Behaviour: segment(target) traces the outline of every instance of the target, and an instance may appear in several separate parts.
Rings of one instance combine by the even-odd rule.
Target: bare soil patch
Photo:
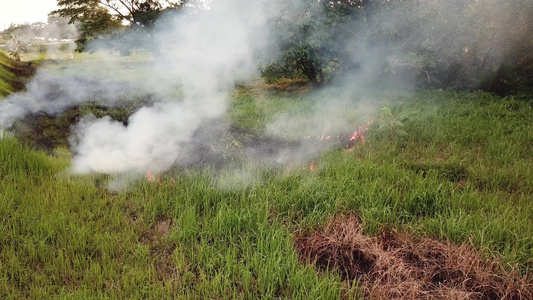
[[[302,262],[315,264],[319,270],[338,270],[344,280],[351,281],[356,280],[363,285],[365,298],[378,299],[533,299],[533,286],[530,280],[517,272],[505,269],[498,259],[494,258],[489,261],[483,258],[468,244],[455,245],[427,238],[418,238],[393,230],[384,231],[377,237],[365,235],[361,221],[354,213],[332,217],[323,230],[308,234],[296,234],[295,247]]]

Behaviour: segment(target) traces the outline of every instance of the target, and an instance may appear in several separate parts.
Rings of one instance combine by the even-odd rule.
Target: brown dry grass
[[[177,270],[173,258],[173,254],[176,247],[175,243],[166,239],[166,237],[170,234],[172,226],[172,219],[166,219],[158,222],[149,230],[141,233],[140,242],[144,245],[148,246],[150,254],[151,265],[154,267],[158,280],[168,280],[177,277]]]
[[[365,298],[380,299],[533,299],[533,286],[527,278],[521,276],[515,271],[507,271],[496,258],[489,261],[480,258],[479,254],[468,244],[454,245],[448,242],[442,242],[427,238],[416,238],[410,235],[392,230],[384,231],[378,238],[364,235],[361,220],[354,214],[345,214],[331,218],[323,230],[309,235],[298,234],[295,243],[295,247],[302,261],[308,263],[313,263],[321,270],[337,269],[344,280],[352,281],[357,280],[363,285]]]

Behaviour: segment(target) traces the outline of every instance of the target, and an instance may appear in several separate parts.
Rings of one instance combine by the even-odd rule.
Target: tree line
[[[263,62],[262,71],[267,81],[275,81],[281,78],[305,78],[314,86],[324,85],[340,75],[359,74],[368,82],[385,82],[405,83],[434,88],[483,89],[504,94],[533,85],[533,0],[400,0],[396,1],[380,0],[271,0],[277,7],[278,13],[269,21],[272,28],[271,48],[280,53],[275,60]],[[200,4],[193,1],[147,0],[57,0],[59,8],[50,15],[65,18],[79,29],[78,50],[84,51],[88,42],[101,39],[112,41],[117,49],[126,55],[134,48],[145,48],[157,54],[158,50],[152,39],[155,25],[163,26],[169,12]]]
[[[280,36],[276,40],[283,56],[263,69],[268,78],[303,76],[316,85],[321,85],[334,75],[359,73],[365,82],[400,82],[435,88],[482,89],[503,94],[516,92],[520,89],[529,89],[533,84],[533,1],[521,0],[498,1],[494,0],[406,0],[398,1],[376,0],[344,0],[340,1],[282,1],[286,7],[273,23]]]
[[[22,52],[29,52],[29,49],[37,47],[41,51],[45,51],[44,43],[54,43],[75,40],[78,36],[78,31],[75,25],[69,23],[69,19],[57,16],[50,16],[46,22],[37,22],[29,24],[12,24],[6,29],[0,33],[0,44],[8,50],[10,54],[15,60],[20,61]]]

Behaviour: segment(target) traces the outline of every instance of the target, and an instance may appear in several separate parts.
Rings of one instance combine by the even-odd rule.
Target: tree
[[[26,51],[28,44],[34,36],[32,26],[29,24],[15,25],[17,24],[11,24],[10,27],[3,31],[2,34],[4,38],[8,43],[8,49],[11,56],[17,61],[21,61],[21,53]]]
[[[63,7],[51,13],[56,14],[61,16],[70,18],[71,21],[76,20],[82,21],[92,19],[91,17],[95,17],[95,11],[101,18],[101,12],[107,12],[110,18],[121,22],[125,22],[134,26],[152,26],[159,15],[163,10],[180,7],[183,1],[153,0],[57,0],[58,7]]]
[[[26,47],[26,43],[18,36],[14,35],[16,34],[11,33],[11,37],[9,45],[10,47],[10,55],[17,61],[21,61],[21,57],[20,55],[22,50]]]
[[[418,1],[414,0],[392,1],[375,0],[364,3],[363,7],[369,16],[367,21],[368,33],[366,40],[375,48],[381,47],[387,60],[386,72],[394,78],[414,80],[418,85],[440,88],[462,88],[473,89],[482,88],[502,93],[512,85],[527,82],[526,73],[533,73],[533,2],[525,0],[509,0],[504,2],[495,0],[451,0],[447,1],[433,0]]]
[[[485,0],[476,2],[475,8],[480,20],[485,26],[484,38],[479,45],[479,65],[487,76],[482,80],[482,88],[502,95],[519,92],[517,91],[532,93],[533,79],[533,2],[528,0],[508,0],[503,3],[495,0]]]
[[[168,10],[177,8],[182,6],[185,1],[153,0],[58,0],[57,2],[60,9],[53,11],[50,15],[55,16],[59,16],[68,18],[70,23],[79,22],[80,30],[80,37],[78,40],[78,49],[83,51],[88,41],[112,36],[119,39],[128,39],[122,34],[127,31],[132,30],[142,34],[144,36],[143,43],[137,43],[136,46],[149,48],[150,31],[153,26],[162,13]],[[121,49],[121,52],[129,52],[130,49]]]
[[[345,60],[349,51],[347,47],[356,35],[355,28],[351,25],[359,16],[360,7],[357,5],[357,1],[348,0],[338,1],[324,1],[308,0],[306,1],[283,1],[280,11],[280,16],[273,21],[274,32],[278,50],[281,55],[279,59],[267,65],[264,70],[264,74],[274,78],[294,75],[299,73],[306,77],[314,86],[320,86],[324,81],[324,70],[330,63],[341,64]]]

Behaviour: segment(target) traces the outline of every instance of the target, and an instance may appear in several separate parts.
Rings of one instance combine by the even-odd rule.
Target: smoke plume
[[[88,61],[74,61],[66,67],[50,67],[40,70],[24,92],[9,97],[0,104],[0,128],[9,128],[15,121],[40,112],[57,115],[74,106],[92,102],[111,107],[141,99],[143,106],[130,116],[127,122],[118,122],[109,117],[99,118],[88,116],[75,125],[71,143],[73,155],[72,172],[82,174],[96,172],[116,174],[123,173],[165,172],[177,164],[189,164],[202,159],[195,144],[198,135],[203,136],[201,143],[208,143],[227,132],[227,127],[216,122],[227,110],[229,92],[237,84],[258,76],[258,62],[268,62],[281,54],[271,48],[280,32],[272,32],[271,20],[278,14],[303,18],[304,23],[328,13],[318,10],[308,13],[282,11],[290,7],[301,9],[304,5],[274,7],[284,1],[225,0],[209,2],[203,9],[187,7],[157,26],[151,34],[158,50],[153,59],[139,58],[134,55],[127,59],[101,53]],[[337,37],[350,32],[343,41],[342,57],[333,59],[342,63],[343,70],[335,70],[343,76],[335,78],[333,71],[329,82],[334,88],[320,90],[311,96],[313,103],[307,111],[288,110],[277,115],[266,126],[264,139],[243,145],[242,156],[245,160],[279,164],[312,159],[332,145],[335,138],[341,139],[374,116],[381,99],[363,93],[368,86],[384,87],[386,83],[398,81],[418,85],[420,80],[430,86],[450,82],[469,72],[494,68],[504,50],[483,51],[492,36],[487,36],[478,19],[469,18],[482,4],[447,5],[444,1],[429,1],[383,4],[381,10],[373,10],[372,5],[358,6],[365,15],[340,26],[328,28]],[[313,45],[323,33],[310,25],[306,30],[318,30],[301,41]],[[330,5],[357,5],[350,2],[337,1]],[[248,174],[236,172],[234,178],[249,178]],[[328,47],[322,47],[320,51],[329,52]]]
[[[237,82],[257,75],[256,54],[265,48],[263,44],[268,34],[268,11],[256,1],[231,0],[210,4],[209,9],[190,11],[185,9],[153,32],[160,52],[154,60],[143,65],[133,74],[111,56],[102,55],[100,66],[87,65],[83,62],[74,64],[57,72],[52,69],[40,71],[28,86],[27,91],[7,98],[0,104],[0,127],[7,128],[15,121],[27,115],[43,112],[52,115],[60,114],[69,107],[97,100],[99,105],[112,106],[123,100],[127,94],[151,95],[152,103],[140,109],[128,118],[127,126],[108,117],[99,119],[89,115],[75,126],[72,141],[73,160],[71,169],[76,173],[102,172],[107,173],[144,172],[149,170],[155,172],[168,170],[178,159],[185,161],[188,154],[182,151],[200,125],[222,115],[226,110],[228,93]]]

